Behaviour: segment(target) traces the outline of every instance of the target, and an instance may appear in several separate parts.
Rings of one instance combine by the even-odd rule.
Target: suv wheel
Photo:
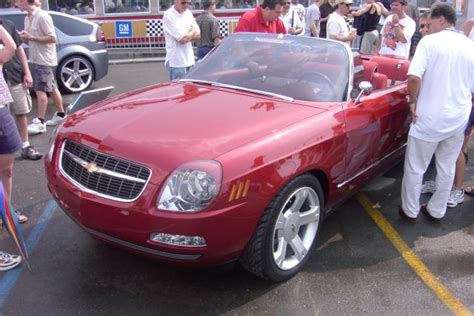
[[[59,66],[58,71],[58,76],[57,76],[59,87],[64,91],[68,93],[77,93],[81,92],[85,90],[92,84],[94,76],[94,69],[92,65],[89,60],[85,57],[81,56],[69,56],[63,60]]]

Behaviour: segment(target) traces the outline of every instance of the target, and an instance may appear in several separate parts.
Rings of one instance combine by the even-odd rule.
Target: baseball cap
[[[349,5],[353,3],[353,0],[336,0],[336,4],[347,4]]]

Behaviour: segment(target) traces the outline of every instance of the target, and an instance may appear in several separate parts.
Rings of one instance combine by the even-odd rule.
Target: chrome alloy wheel
[[[273,258],[278,268],[285,270],[289,270],[295,267],[305,258],[315,239],[317,233],[320,220],[320,211],[321,213],[320,201],[315,190],[309,187],[300,187],[290,195],[281,209],[273,231]]]
[[[60,78],[62,86],[69,92],[75,93],[76,92],[80,92],[88,88],[92,82],[94,73],[92,66],[89,61],[82,57],[78,56],[73,57],[69,58],[62,64],[60,71]]]

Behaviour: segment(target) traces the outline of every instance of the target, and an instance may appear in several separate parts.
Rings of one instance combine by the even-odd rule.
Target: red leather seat
[[[388,78],[385,74],[379,73],[375,73],[374,72],[372,81],[373,89],[376,90],[383,89],[388,87]]]
[[[402,82],[407,80],[407,75],[410,64],[410,61],[391,57],[381,56],[374,56],[369,60],[378,64],[378,71],[381,73],[386,74],[391,83],[390,85],[394,84],[398,81],[402,81]]]
[[[366,60],[362,60],[363,65],[364,69],[364,80],[371,82],[372,82],[374,73],[377,71],[378,65],[377,63],[372,61]]]

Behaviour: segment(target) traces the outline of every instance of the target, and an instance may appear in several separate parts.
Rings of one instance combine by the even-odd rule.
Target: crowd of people
[[[17,5],[19,9],[27,13],[23,30],[16,30],[14,24],[7,20],[0,20],[0,39],[4,46],[0,50],[0,63],[3,70],[0,74],[0,177],[3,185],[4,195],[11,200],[12,188],[12,177],[15,152],[21,149],[21,158],[31,160],[38,160],[43,156],[29,143],[29,136],[46,132],[46,125],[53,126],[58,124],[64,120],[66,115],[63,108],[62,97],[57,87],[55,79],[55,69],[57,65],[56,44],[56,34],[52,19],[48,13],[40,8],[40,3],[35,0],[18,0]],[[21,263],[21,257],[0,252],[0,271],[12,269]],[[32,101],[28,91],[32,87],[37,96],[38,116],[28,126],[27,115],[32,109]],[[49,92],[57,109],[50,121],[45,121]],[[29,58],[31,65],[31,71],[25,53],[21,46],[23,42],[29,44]],[[20,223],[24,223],[29,219],[17,211],[16,220]]]
[[[360,46],[360,53],[387,55],[404,58],[409,58],[411,54],[412,43],[415,39],[419,14],[418,9],[404,0],[384,0],[380,1],[368,0],[356,11],[350,11],[353,0],[313,0],[307,9],[297,0],[263,0],[257,7],[244,13],[240,18],[234,32],[247,32],[282,33],[298,36],[319,37],[337,40],[346,43],[349,47]],[[203,2],[203,13],[195,20],[191,13],[191,3],[186,0],[174,0],[174,4],[165,13],[163,18],[166,53],[166,67],[170,72],[170,79],[178,79],[185,75],[194,64],[193,46],[191,42],[195,41],[198,48],[198,61],[220,42],[219,23],[215,16],[216,2],[209,0]],[[193,38],[188,37],[190,30],[194,33]],[[176,68],[181,70],[176,77]]]

